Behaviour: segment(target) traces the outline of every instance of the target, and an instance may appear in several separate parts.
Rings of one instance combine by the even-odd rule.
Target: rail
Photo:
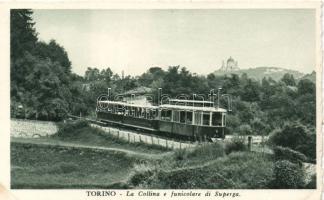
[[[113,136],[120,140],[122,140],[129,143],[142,143],[150,145],[160,146],[169,149],[179,149],[192,148],[197,146],[198,145],[202,145],[205,143],[201,143],[195,142],[195,143],[184,141],[179,140],[179,141],[164,137],[158,136],[157,135],[140,133],[136,131],[127,130],[108,126],[105,123],[88,118],[85,118],[77,116],[69,115],[70,118],[79,120],[81,119],[90,122],[90,126],[101,130],[105,133]]]

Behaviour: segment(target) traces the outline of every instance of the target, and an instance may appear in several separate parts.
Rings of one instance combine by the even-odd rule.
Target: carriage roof
[[[212,101],[208,101],[194,100],[180,99],[171,99],[168,101],[172,102],[187,103],[194,103],[209,104],[213,104],[213,103]]]
[[[160,106],[159,107],[159,108],[166,109],[179,110],[196,111],[215,112],[226,112],[226,109],[221,108],[209,107],[198,107],[192,106],[176,105],[164,104]]]
[[[99,103],[105,103],[115,105],[127,106],[134,107],[148,108],[151,109],[158,109],[158,106],[149,105],[139,104],[133,104],[125,102],[115,101],[110,101],[104,100],[106,101],[99,101]]]
[[[162,109],[177,110],[196,111],[215,112],[226,112],[226,109],[221,108],[209,107],[203,107],[189,106],[179,105],[163,104],[159,106],[148,105],[138,104],[131,104],[126,102],[114,101],[110,101],[104,100],[106,101],[99,101],[99,103],[105,103],[115,105],[127,106],[132,107],[136,107],[152,109]]]

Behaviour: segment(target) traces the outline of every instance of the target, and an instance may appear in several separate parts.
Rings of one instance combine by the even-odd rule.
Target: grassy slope
[[[12,168],[11,172],[12,188],[110,188],[114,187],[121,188],[126,187],[123,183],[127,179],[134,164],[144,162],[151,159],[155,160],[160,159],[169,154],[168,150],[154,146],[150,146],[142,144],[131,144],[103,134],[102,131],[87,126],[78,128],[72,131],[67,135],[59,137],[55,135],[51,137],[31,138],[11,138],[11,160]]]
[[[231,189],[238,188],[243,189],[256,188],[268,188],[273,175],[273,161],[269,155],[252,152],[235,152],[225,156],[220,147],[216,148],[214,147],[218,145],[210,145],[208,146],[200,147],[200,149],[193,152],[176,152],[173,157],[170,157],[163,162],[158,164],[154,163],[149,163],[136,168],[132,178],[130,178],[129,182],[138,188],[165,189],[208,189],[212,188],[223,189]]]
[[[120,151],[86,148],[82,148],[75,146],[46,145],[41,142],[34,144],[27,143],[34,142],[38,139],[29,139],[26,143],[16,139],[12,141],[11,149],[12,167],[12,188],[126,188],[130,187],[143,188],[237,188],[266,188],[266,181],[272,176],[272,162],[268,157],[258,153],[251,153],[247,152],[233,153],[226,157],[221,146],[217,145],[208,145],[189,151],[178,151],[158,154],[162,156],[143,156],[144,153],[131,154],[126,152]],[[135,175],[139,175],[141,181],[137,184],[133,184],[131,179]],[[142,172],[150,171],[150,176],[142,178]]]
[[[134,162],[138,161],[122,152],[85,149],[71,148],[67,147],[51,146],[52,147],[22,143],[12,143],[11,148],[11,165],[12,163],[11,179],[12,188],[84,188],[113,187],[113,183],[122,182],[126,177]]]
[[[220,189],[231,189],[235,188],[246,189],[269,188],[269,184],[273,178],[273,161],[270,155],[254,152],[234,152],[225,156],[224,143],[217,143],[201,146],[195,149],[170,151],[159,147],[142,144],[131,144],[103,134],[100,130],[86,126],[70,130],[59,137],[55,136],[49,138],[29,139],[12,139],[11,147],[12,179],[12,188],[132,188],[177,189],[205,189],[209,188]]]
[[[58,135],[54,135],[50,138],[53,142],[57,141],[61,141],[79,144],[83,144],[88,145],[104,147],[112,147],[121,148],[137,152],[141,152],[145,153],[156,154],[165,152],[170,151],[162,147],[154,145],[148,145],[141,143],[129,143],[126,141],[115,138],[115,137],[105,133],[101,130],[96,128],[90,127],[86,126],[88,127],[83,127],[76,129],[78,130],[73,130],[73,132],[66,136],[62,137],[56,136]]]

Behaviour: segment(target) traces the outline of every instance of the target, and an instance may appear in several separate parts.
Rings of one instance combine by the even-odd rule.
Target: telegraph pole
[[[107,92],[108,98],[107,98],[109,101],[110,92],[111,88],[108,88]]]
[[[223,88],[218,88],[218,109],[220,106],[220,90]]]

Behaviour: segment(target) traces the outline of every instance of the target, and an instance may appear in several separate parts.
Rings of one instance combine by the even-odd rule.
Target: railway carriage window
[[[222,114],[218,112],[214,112],[212,115],[212,125],[215,126],[221,126],[222,120]]]
[[[142,119],[143,118],[145,118],[146,114],[146,109],[145,108],[141,108]]]
[[[112,112],[112,105],[110,103],[108,106],[108,111],[111,112]]]
[[[171,121],[171,110],[162,110],[161,113],[161,120],[167,121]]]
[[[144,117],[144,112],[142,108],[139,108],[139,117],[142,118]]]
[[[141,108],[137,108],[137,117],[140,118],[142,114]]]
[[[223,118],[223,126],[226,126],[226,115],[224,113]]]
[[[194,121],[195,119],[194,124],[197,125],[202,125],[202,119],[201,121],[202,113],[198,111],[194,113],[195,117]]]
[[[180,111],[180,123],[185,123],[186,121],[186,112],[184,111]]]
[[[135,117],[139,117],[139,115],[140,113],[138,108],[136,106],[135,111]]]
[[[173,122],[180,122],[180,112],[176,110],[174,110],[173,113]]]
[[[186,124],[192,124],[192,116],[193,118],[192,112],[188,112],[187,110],[186,115]]]
[[[123,106],[121,105],[117,105],[117,113],[119,114],[123,114]]]
[[[203,113],[203,125],[209,125],[210,117],[210,113]]]

